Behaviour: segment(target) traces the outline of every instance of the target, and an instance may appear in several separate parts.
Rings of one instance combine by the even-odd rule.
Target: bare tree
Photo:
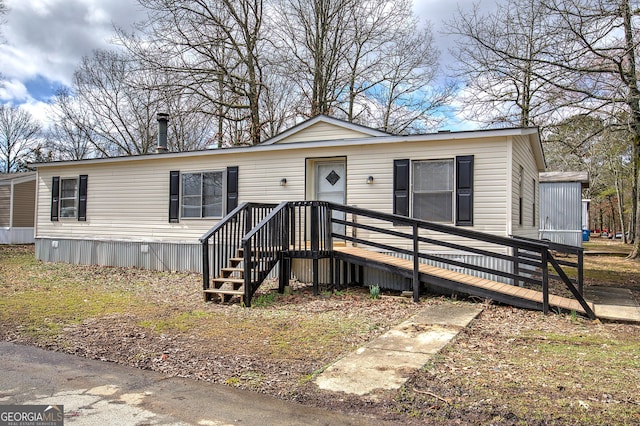
[[[357,1],[353,7],[347,10],[350,24],[346,27],[347,47],[344,54],[344,66],[346,70],[346,99],[342,103],[347,105],[342,107],[348,122],[357,121],[359,113],[366,110],[366,93],[386,79],[386,57],[382,50],[389,50],[388,45],[393,43],[401,33],[408,23],[415,23],[412,10],[412,2],[408,0],[394,1],[391,8],[389,0]],[[358,99],[362,97],[363,101],[358,106]]]
[[[262,26],[263,0],[195,0],[188,2],[178,2],[163,0],[138,0],[149,11],[149,18],[138,26],[138,35],[132,35],[119,30],[119,40],[147,69],[172,75],[173,79],[158,87],[165,91],[177,90],[183,93],[200,97],[209,104],[205,112],[218,118],[217,138],[220,144],[260,143],[262,124],[260,117],[260,99],[263,93],[261,51],[263,41]]]
[[[3,166],[1,170],[6,173],[15,172],[21,163],[25,163],[30,155],[36,147],[36,143],[41,127],[33,118],[30,113],[19,107],[5,104],[0,106],[0,162]]]
[[[420,133],[436,128],[440,121],[439,110],[450,101],[455,87],[445,82],[436,84],[439,53],[434,47],[433,35],[428,25],[420,32],[415,24],[404,27],[404,31],[396,33],[394,39],[381,50],[381,55],[385,58],[382,70],[384,77],[371,91],[370,99],[374,101],[370,106],[372,120],[381,129],[388,132],[401,134]]]
[[[555,47],[556,32],[551,30],[550,17],[538,0],[506,0],[493,11],[483,12],[478,3],[469,10],[459,8],[455,16],[446,23],[448,33],[457,36],[456,48],[451,51],[456,60],[453,70],[456,76],[466,82],[460,102],[466,118],[491,127],[508,125],[525,126],[544,124],[553,110],[553,97],[550,84],[541,75],[549,77],[550,67],[539,60],[545,58],[548,52]]]
[[[57,92],[51,105],[51,113],[50,115],[52,123],[47,134],[47,144],[53,154],[53,157],[59,160],[77,160],[95,157],[96,156],[91,137],[91,121],[89,117],[89,111],[83,108],[68,88],[62,88]]]
[[[630,0],[544,0],[544,8],[555,24],[555,32],[564,36],[557,38],[555,45],[549,49],[543,63],[554,68],[553,79],[548,75],[539,75],[548,83],[567,94],[563,107],[586,111],[589,115],[624,116],[628,119],[622,128],[630,131],[630,142],[633,152],[635,230],[634,247],[629,258],[640,259],[640,205],[638,199],[640,152],[640,88],[636,66],[638,43],[637,19],[634,15],[638,9],[638,2]]]
[[[631,170],[633,162],[629,140],[631,133],[622,131],[617,123],[611,119],[587,115],[577,115],[547,127],[544,132],[545,156],[550,170],[567,171],[583,170],[588,172],[590,183],[584,195],[592,200],[593,206],[605,203],[611,206],[615,200],[618,217],[623,233],[623,240],[627,240],[625,229],[631,231],[633,214],[626,201],[629,198],[634,179]],[[623,120],[625,117],[616,117]]]
[[[157,93],[145,90],[135,90],[135,80],[146,77],[136,72],[128,58],[121,54],[113,51],[97,50],[91,56],[83,58],[81,65],[74,75],[74,93],[80,105],[79,111],[81,115],[76,122],[78,126],[83,126],[84,133],[88,136],[99,155],[104,156],[147,154],[155,148],[156,139],[153,131],[159,106]]]
[[[171,78],[158,72],[140,70],[133,59],[122,53],[101,50],[94,52],[92,56],[85,57],[75,74],[72,88],[59,91],[52,105],[52,117],[54,122],[49,139],[57,157],[73,159],[122,155],[136,155],[149,153],[155,150],[157,139],[157,127],[156,116],[158,112],[165,112],[170,114],[170,129],[169,148],[173,151],[200,149],[210,144],[213,135],[210,115],[202,113],[202,104],[192,97],[178,91],[162,92],[156,88]]]
[[[450,25],[468,41],[460,46],[458,58],[463,60],[466,55],[476,59],[472,62],[481,72],[472,75],[483,84],[479,92],[490,105],[516,105],[522,125],[542,123],[546,124],[555,116],[582,114],[602,117],[622,131],[629,131],[632,151],[634,184],[632,189],[635,215],[635,246],[629,258],[640,259],[640,206],[639,198],[640,138],[640,88],[636,66],[639,39],[636,13],[639,5],[637,0],[525,0],[531,7],[517,7],[521,0],[509,0],[510,7],[502,7],[494,15],[480,16],[476,9],[472,14],[462,15]],[[534,26],[510,25],[509,12],[527,11]],[[524,39],[519,39],[520,27],[529,28]],[[527,49],[518,49],[510,40],[522,40],[517,44]],[[627,117],[626,123],[613,117]],[[507,65],[507,70],[502,72],[501,63]],[[493,86],[484,84],[482,78],[488,82],[493,82]],[[511,91],[502,91],[506,87],[513,87]]]
[[[342,90],[347,80],[344,59],[351,47],[348,33],[351,23],[352,11],[358,0],[276,0],[274,10],[276,16],[273,30],[278,34],[277,48],[281,55],[281,62],[293,83],[297,85],[308,102],[309,109],[303,112],[307,116],[314,116],[320,114],[333,114]]]

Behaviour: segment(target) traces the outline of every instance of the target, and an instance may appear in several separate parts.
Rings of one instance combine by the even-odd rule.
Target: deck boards
[[[449,281],[454,281],[469,286],[541,304],[543,303],[543,293],[535,290],[520,287],[469,275],[425,264],[420,264],[419,269],[420,273],[425,274]],[[379,263],[390,265],[410,271],[413,271],[413,261],[372,251],[357,247],[350,247],[342,246],[340,247],[334,247],[334,250],[349,256],[356,257]],[[584,313],[585,311],[577,300],[554,295],[549,295],[549,305],[563,309]]]

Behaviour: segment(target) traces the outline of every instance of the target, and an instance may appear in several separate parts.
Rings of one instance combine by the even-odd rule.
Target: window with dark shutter
[[[238,174],[239,170],[238,166],[232,166],[227,168],[227,183],[226,212],[228,213],[237,207],[238,203]]]
[[[393,177],[393,213],[398,215],[409,216],[409,167],[410,161],[406,158],[401,160],[394,160]]]
[[[78,201],[78,221],[86,221],[87,199],[87,193],[88,175],[80,175],[79,178]]]
[[[456,225],[461,226],[473,226],[473,184],[474,162],[474,155],[468,156],[460,156],[456,157]]]
[[[453,223],[454,194],[455,190],[454,183],[454,159],[438,159],[436,160],[423,160],[413,161],[411,171],[412,176],[411,180],[412,184],[411,189],[411,217],[428,221],[446,223]]]
[[[169,223],[179,223],[180,198],[179,196],[180,192],[180,171],[170,171],[169,203]]]
[[[59,207],[60,177],[55,175],[52,179],[51,196],[51,204],[50,221],[59,221]]]

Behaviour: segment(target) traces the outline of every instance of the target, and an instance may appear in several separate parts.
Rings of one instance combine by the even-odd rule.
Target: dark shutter
[[[226,212],[228,213],[237,207],[238,203],[238,173],[239,171],[238,166],[227,167],[227,183]]]
[[[456,157],[456,225],[463,226],[473,226],[473,184],[474,162],[474,155],[468,156],[460,156]]]
[[[60,178],[57,176],[52,177],[51,198],[51,206],[50,221],[58,221],[59,217],[59,202],[60,182]]]
[[[86,221],[87,199],[87,191],[88,175],[80,175],[79,178],[78,204],[78,221]]]
[[[179,223],[179,214],[180,200],[179,196],[180,192],[180,171],[170,171],[170,177],[169,200],[169,223]]]
[[[402,160],[394,160],[393,179],[393,213],[398,215],[409,216],[409,168],[410,162],[407,158]]]

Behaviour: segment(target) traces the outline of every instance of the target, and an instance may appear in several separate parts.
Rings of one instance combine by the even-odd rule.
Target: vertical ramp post
[[[289,219],[290,213],[289,206],[282,211],[282,240],[279,255],[279,285],[278,292],[283,295],[285,288],[288,284],[291,274],[290,270],[291,266],[290,259],[288,255],[290,234],[289,233]]]
[[[543,301],[543,313],[547,314],[549,311],[549,282],[548,259],[548,250],[545,248],[543,248],[541,253],[542,263],[542,279]]]
[[[202,257],[203,263],[202,268],[203,290],[209,289],[210,282],[209,259],[208,239],[205,239],[202,243]]]
[[[413,225],[413,299],[415,303],[419,302],[420,291],[419,270],[419,254],[418,227],[415,222]]]
[[[311,207],[311,240],[312,262],[313,284],[313,292],[316,297],[319,293],[319,259],[318,261],[319,253],[319,222],[318,205],[315,201]]]
[[[577,254],[578,272],[577,270],[578,287],[578,291],[581,295],[585,295],[583,294],[584,272],[584,253],[583,249],[579,249]]]
[[[243,259],[244,291],[243,302],[246,307],[251,307],[251,290],[252,284],[251,280],[252,270],[252,265],[251,240],[246,240],[243,246]]]

